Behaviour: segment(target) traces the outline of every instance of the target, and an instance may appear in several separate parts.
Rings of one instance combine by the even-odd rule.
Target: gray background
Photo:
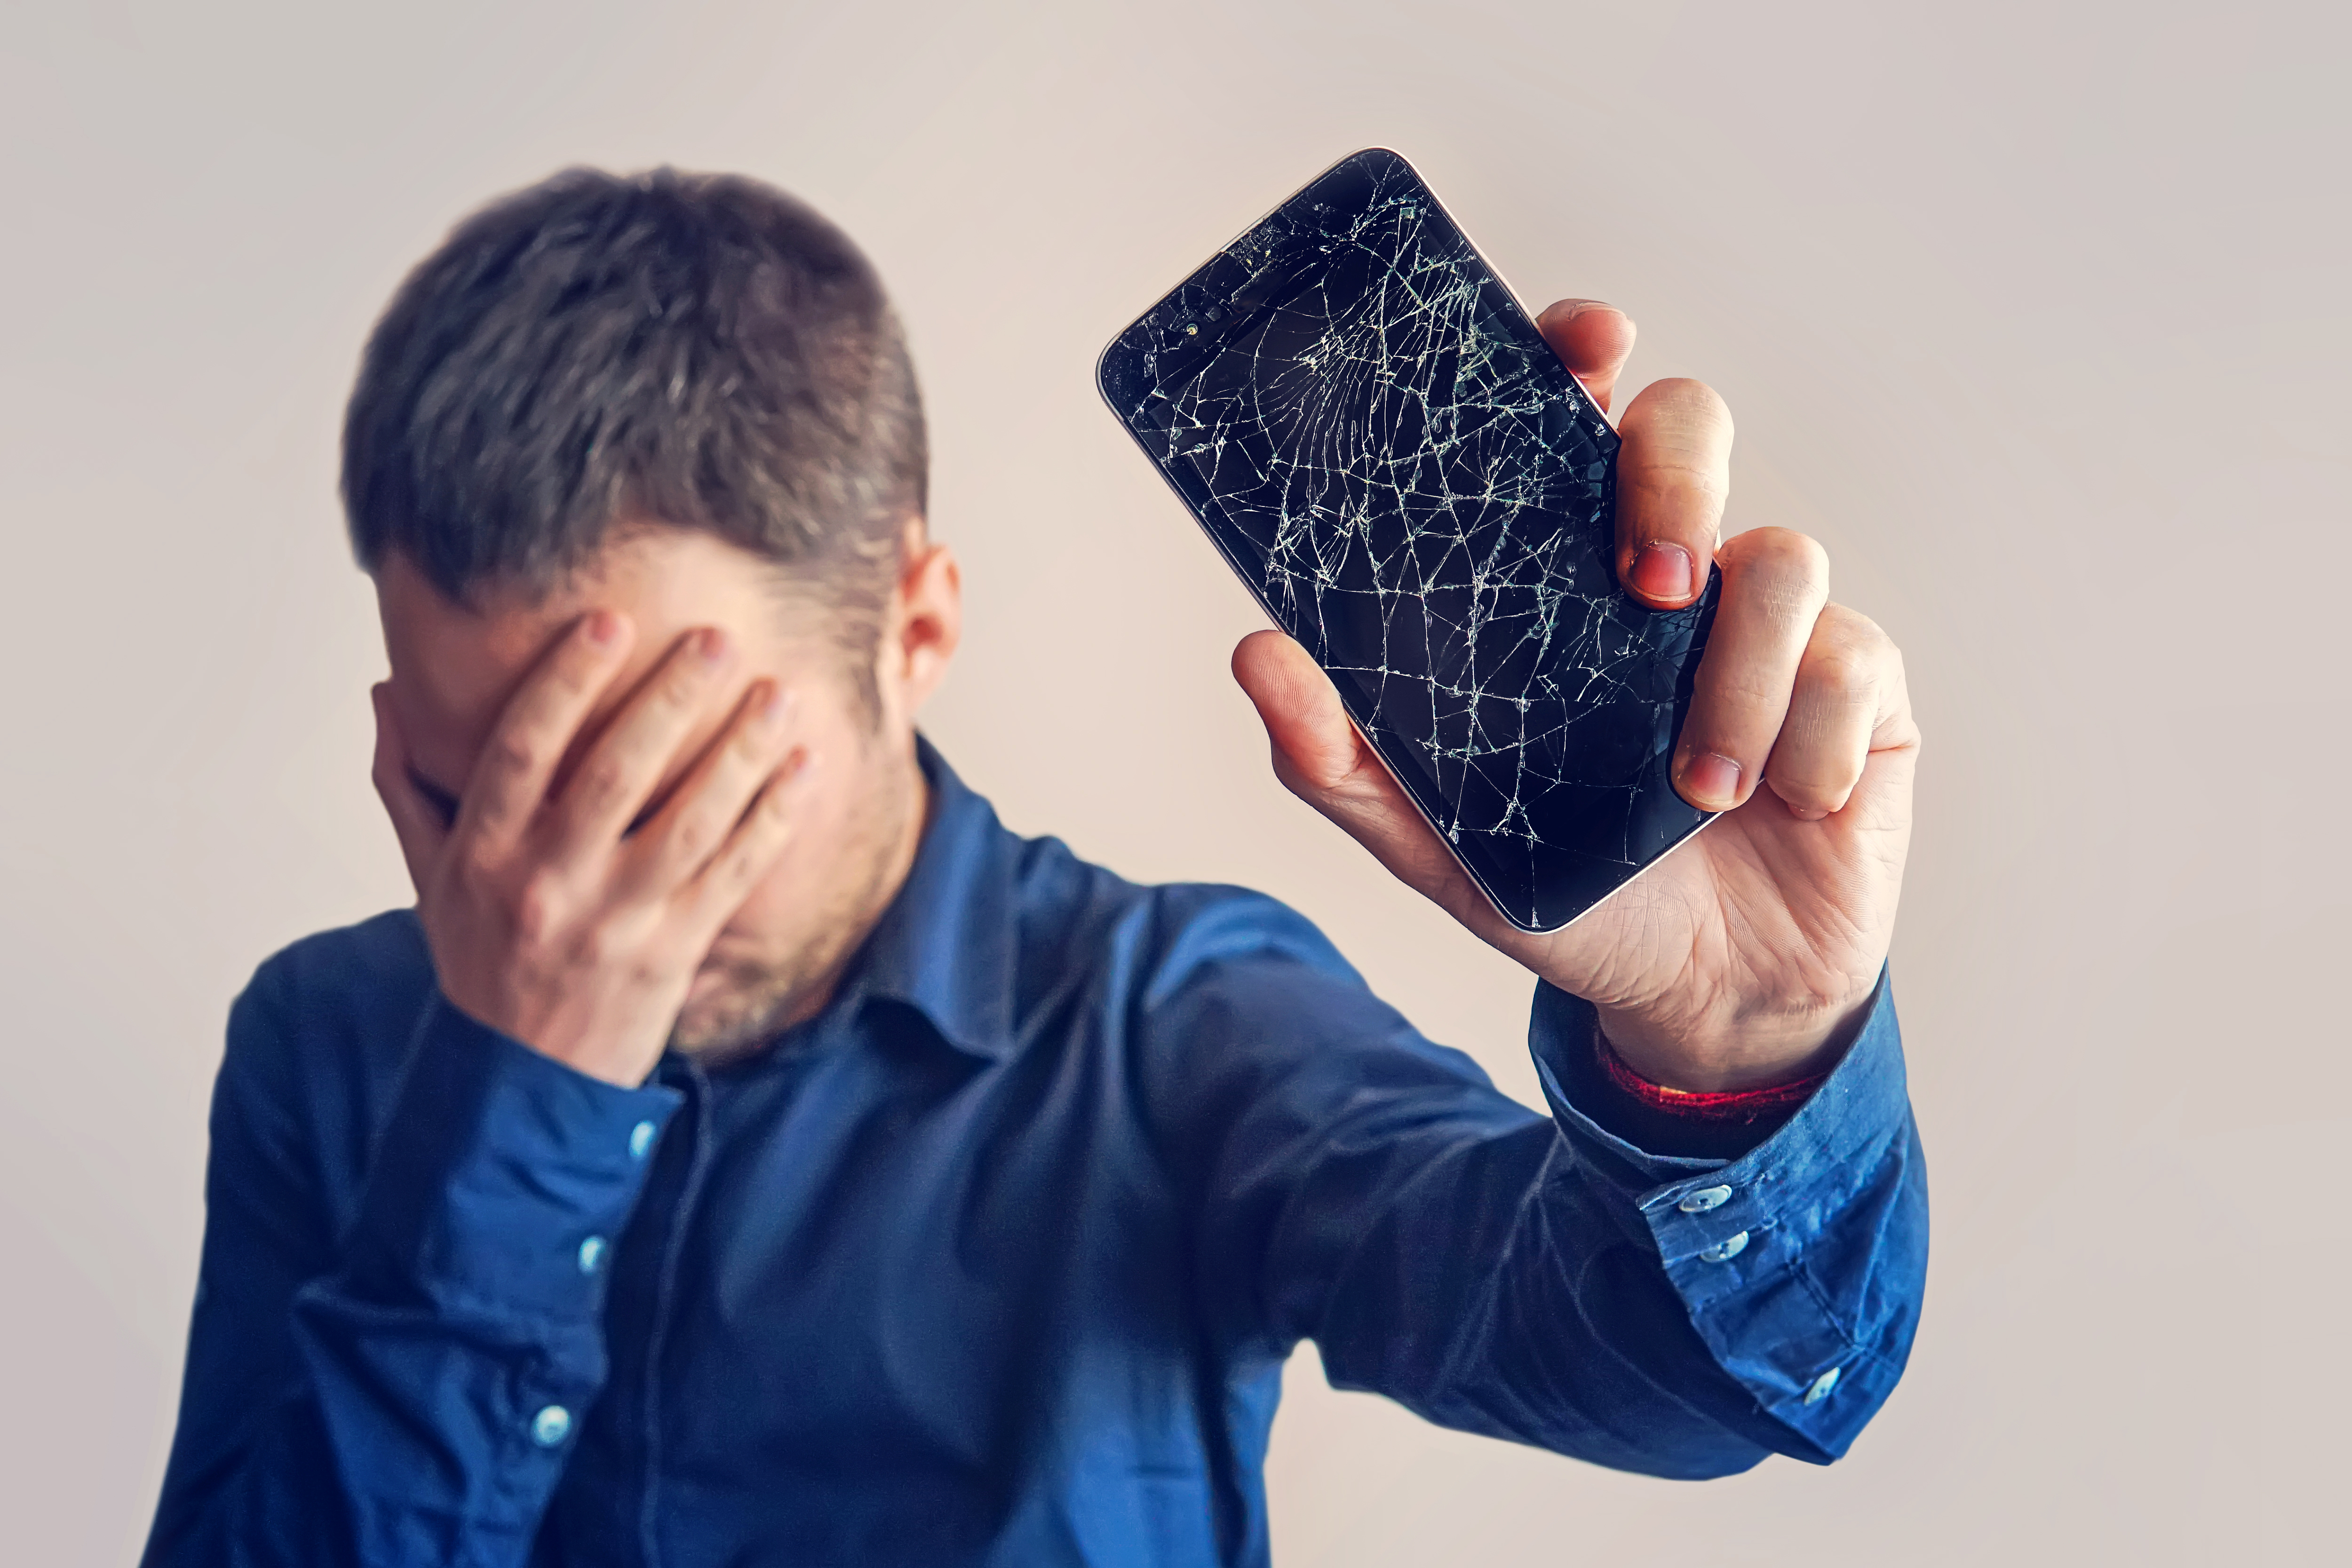
[[[0,45],[0,512],[6,743],[1,779],[0,1508],[16,1563],[121,1563],[136,1550],[167,1443],[200,1218],[205,1106],[227,999],[270,949],[407,896],[364,775],[378,634],[332,499],[335,424],[361,338],[397,277],[471,204],[570,162],[746,169],[814,199],[873,250],[908,316],[936,426],[935,528],[967,561],[971,633],[930,728],[1017,828],[1054,832],[1130,875],[1249,881],[1318,918],[1388,997],[1525,1097],[1528,984],[1280,792],[1223,658],[1255,612],[1090,391],[1099,344],[1203,256],[1340,152],[1380,141],[1412,155],[1525,298],[1606,297],[1643,325],[1634,377],[1705,376],[1739,419],[1731,522],[1806,528],[1830,547],[1837,590],[1904,644],[1927,737],[1919,836],[1895,961],[1937,1202],[1932,1295],[1909,1377],[1849,1461],[1692,1486],[1628,1478],[1435,1429],[1294,1364],[1270,1467],[1276,1557],[1286,1564],[2332,1563],[2347,1448],[2347,1260],[2346,719],[2339,632],[2347,481],[2345,28],[2332,15],[2155,5],[1172,5],[433,4],[391,5],[16,6]]]

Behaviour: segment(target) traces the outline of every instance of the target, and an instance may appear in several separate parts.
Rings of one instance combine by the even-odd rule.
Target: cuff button
[[[1717,1186],[1693,1191],[1683,1197],[1676,1206],[1680,1211],[1688,1214],[1707,1213],[1719,1207],[1731,1197],[1733,1190],[1729,1186]]]
[[[1832,1367],[1819,1375],[1808,1387],[1802,1396],[1802,1404],[1809,1406],[1817,1404],[1829,1396],[1838,1383],[1841,1374],[1841,1368]]]
[[[1743,1230],[1697,1253],[1699,1258],[1709,1262],[1725,1262],[1739,1255],[1749,1243],[1749,1232]]]

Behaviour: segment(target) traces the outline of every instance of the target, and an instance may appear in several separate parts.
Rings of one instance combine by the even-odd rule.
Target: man
[[[926,530],[924,431],[908,357],[881,287],[851,242],[789,197],[744,180],[572,172],[478,214],[405,282],[368,347],[346,423],[344,489],[357,555],[377,585],[392,674],[376,690],[376,781],[417,887],[416,907],[299,943],[266,963],[235,1008],[214,1107],[208,1217],[180,1426],[147,1558],[153,1563],[1253,1563],[1267,1557],[1262,1467],[1284,1357],[1311,1336],[1335,1384],[1377,1390],[1442,1423],[1664,1476],[1841,1455],[1899,1377],[1916,1319],[1926,1241],[1924,1179],[1884,969],[1905,853],[1916,738],[1895,650],[1867,620],[1828,602],[1822,552],[1798,535],[1758,529],[1716,549],[1731,428],[1718,399],[1692,382],[1650,387],[1622,414],[1620,576],[1652,606],[1687,605],[1719,560],[1722,602],[1675,765],[1681,792],[1728,815],[1568,931],[1530,937],[1493,915],[1352,731],[1329,685],[1295,643],[1261,632],[1234,655],[1285,783],[1538,980],[1530,1034],[1551,1114],[1528,1112],[1387,1009],[1303,919],[1227,887],[1139,887],[1003,828],[914,728],[958,643],[958,566]],[[1605,405],[1633,336],[1618,311],[1570,301],[1544,313],[1545,334]]]

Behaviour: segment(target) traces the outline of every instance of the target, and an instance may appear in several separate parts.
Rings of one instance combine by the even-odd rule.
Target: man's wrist
[[[1661,1021],[1654,1013],[1594,1005],[1602,1037],[1618,1060],[1641,1079],[1660,1089],[1688,1093],[1720,1094],[1778,1088],[1829,1071],[1867,1020],[1873,992],[1836,1008],[1768,1017],[1735,1018],[1718,1022],[1698,1019]]]
[[[654,1008],[634,1008],[633,1030],[617,1029],[581,1004],[601,997],[604,988],[584,981],[546,1005],[532,1007],[512,988],[478,983],[469,987],[458,977],[443,974],[436,959],[442,1002],[473,1022],[572,1071],[622,1089],[638,1089],[650,1075],[668,1038],[668,1025]]]
[[[346,1271],[362,1296],[394,1301],[454,1290],[473,1300],[566,1318],[593,1314],[601,1300],[600,1275],[579,1261],[592,1239],[596,1257],[617,1238],[646,1175],[653,1147],[682,1097],[668,1087],[625,1088],[598,1081],[466,1014],[440,995],[422,1017],[405,1077],[380,1141],[349,1249]]]

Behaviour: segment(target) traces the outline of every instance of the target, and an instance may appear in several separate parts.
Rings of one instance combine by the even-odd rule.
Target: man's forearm
[[[269,1201],[302,1179],[278,1180],[288,1150],[271,1147],[268,1072],[248,1070],[287,1042],[235,1037],[273,1028],[251,993],[240,1005],[215,1109],[210,1218],[178,1437],[145,1562],[152,1564],[394,1563],[521,1563],[604,1368],[600,1317],[604,1266],[675,1096],[666,1090],[625,1091],[586,1079],[473,1022],[439,999],[428,1009],[347,1245]],[[330,1269],[304,1279],[317,1246],[342,1249]]]
[[[1602,1124],[1571,1069],[1594,1066],[1592,1008],[1549,987],[1538,992],[1530,1040],[1553,1113],[1544,1116],[1498,1093],[1470,1062],[1413,1031],[1300,931],[1288,955],[1225,961],[1171,992],[1150,1021],[1171,1070],[1151,1091],[1205,1194],[1202,1264],[1210,1291],[1264,1304],[1267,1340],[1313,1337],[1334,1385],[1379,1392],[1442,1424],[1530,1443],[1611,1467],[1690,1479],[1739,1471],[1776,1451],[1822,1463],[1843,1452],[1900,1375],[1916,1320],[1926,1248],[1925,1190],[1891,1002],[1882,991],[1862,1036],[1827,1080],[1780,1126],[1751,1128],[1738,1149],[1645,1148]]]

